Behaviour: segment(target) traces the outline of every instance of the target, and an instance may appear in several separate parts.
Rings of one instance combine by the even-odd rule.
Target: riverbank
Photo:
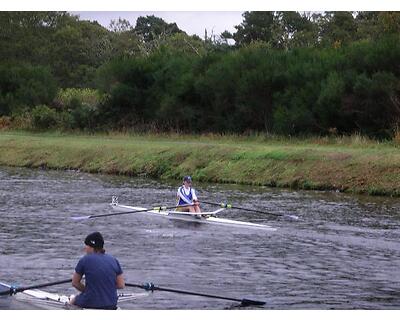
[[[363,193],[373,195],[400,196],[400,147],[393,144],[372,142],[360,138],[351,140],[341,139],[312,139],[304,140],[268,139],[261,137],[214,136],[134,135],[115,134],[111,135],[88,135],[72,134],[15,132],[3,131],[0,135],[0,165],[24,167],[58,169],[78,169],[84,172],[129,175],[140,175],[163,179],[175,179],[180,180],[182,176],[189,174],[197,181],[227,183],[249,184],[312,190],[338,190],[344,192]]]

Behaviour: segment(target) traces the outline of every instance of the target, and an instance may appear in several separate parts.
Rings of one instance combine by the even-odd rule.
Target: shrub
[[[22,113],[12,117],[11,127],[9,128],[14,129],[22,129],[27,130],[32,129],[32,119],[30,113],[26,112]]]
[[[58,92],[56,97],[54,101],[55,105],[63,109],[71,108],[71,104],[77,103],[72,100],[77,100],[80,104],[84,104],[92,108],[96,108],[100,100],[100,94],[97,90],[86,88],[82,89],[76,88],[67,88],[65,89],[60,89]]]
[[[57,88],[53,76],[48,67],[25,65],[11,66],[3,64],[5,65],[0,65],[0,115],[13,115],[22,113],[25,108],[30,109],[36,105],[45,104],[49,104],[54,98]],[[24,109],[20,107],[24,105]]]
[[[48,129],[55,127],[58,121],[57,120],[57,114],[55,110],[48,107],[49,106],[43,105],[39,105],[34,108],[31,112],[32,122],[33,127],[37,129],[43,130]]]
[[[395,144],[400,146],[400,123],[396,125],[394,129],[393,141]]]
[[[0,116],[0,130],[5,129],[6,129],[10,128],[11,124],[11,118],[6,116],[2,116],[1,118]]]
[[[88,105],[83,103],[82,103],[75,98],[71,101],[70,107],[71,105],[71,109],[72,122],[71,124],[73,129],[92,129],[92,125],[91,120],[94,116],[95,110]]]

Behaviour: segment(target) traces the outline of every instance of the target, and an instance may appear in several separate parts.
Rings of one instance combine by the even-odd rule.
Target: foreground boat
[[[12,296],[10,295],[1,297],[1,301],[0,305],[2,309],[11,308],[12,302],[13,304],[13,299],[23,305],[28,309],[34,309],[32,308],[51,310],[57,310],[61,309],[68,310],[78,310],[83,308],[73,305],[69,304],[70,298],[66,295],[58,294],[45,291],[37,289],[31,290],[26,290],[19,292]],[[141,293],[118,293],[118,303],[129,301],[148,296],[150,292],[145,292]],[[0,292],[11,288],[11,285],[1,282],[0,283]]]
[[[220,225],[224,226],[257,229],[261,229],[267,231],[276,231],[276,228],[267,225],[248,222],[227,219],[221,218],[215,216],[225,210],[225,208],[220,208],[214,211],[198,213],[183,212],[172,210],[162,209],[162,207],[155,209],[151,209],[147,210],[146,208],[124,205],[119,204],[117,197],[113,197],[110,205],[111,205],[113,209],[123,212],[132,212],[133,214],[137,214],[157,216],[167,218],[173,220],[185,221],[197,223]]]
[[[69,298],[65,295],[60,295],[44,291],[37,289],[45,287],[68,283],[70,279],[65,279],[63,280],[33,285],[28,287],[19,287],[11,286],[5,283],[0,282],[0,309],[45,309],[82,309],[80,308],[69,304]],[[262,306],[267,303],[264,301],[245,298],[237,298],[207,293],[203,293],[190,291],[179,288],[166,288],[155,285],[151,282],[141,284],[125,283],[126,287],[140,288],[146,290],[146,293],[130,293],[118,294],[118,302],[133,300],[138,298],[147,296],[155,291],[159,291],[216,299],[237,302],[241,304],[233,306],[236,307]],[[12,303],[16,300],[27,303],[22,307],[17,307]],[[3,303],[8,301],[8,305]]]

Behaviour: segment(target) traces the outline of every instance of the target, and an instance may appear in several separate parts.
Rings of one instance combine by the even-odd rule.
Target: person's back
[[[79,260],[72,278],[72,285],[82,293],[72,299],[71,303],[84,308],[107,309],[116,309],[117,305],[117,289],[122,289],[125,285],[122,273],[122,269],[117,259],[110,255],[106,254],[103,248],[104,241],[102,235],[98,232],[94,232],[86,237],[85,242],[85,249],[86,255]],[[85,285],[80,281],[85,275]]]
[[[115,308],[117,303],[116,276],[122,272],[121,267],[116,259],[108,254],[98,253],[92,253],[84,256],[79,262],[75,269],[76,272],[82,275],[85,275],[85,291],[76,298],[75,304],[82,307],[91,308]]]

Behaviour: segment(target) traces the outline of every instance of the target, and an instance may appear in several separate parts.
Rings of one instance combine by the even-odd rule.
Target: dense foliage
[[[287,135],[310,134],[349,134],[355,132],[382,138],[392,137],[400,125],[400,12],[329,12],[312,14],[292,12],[245,12],[241,23],[233,35],[226,31],[218,37],[214,35],[203,40],[196,36],[189,36],[174,23],[170,24],[155,16],[139,17],[134,28],[127,20],[112,21],[108,30],[95,22],[80,21],[78,17],[62,12],[0,12],[0,116],[8,116],[16,121],[24,116],[33,128],[44,129],[57,127],[65,129],[123,129],[164,131],[175,130],[187,132],[271,132]],[[229,38],[235,39],[235,45],[228,45]]]

